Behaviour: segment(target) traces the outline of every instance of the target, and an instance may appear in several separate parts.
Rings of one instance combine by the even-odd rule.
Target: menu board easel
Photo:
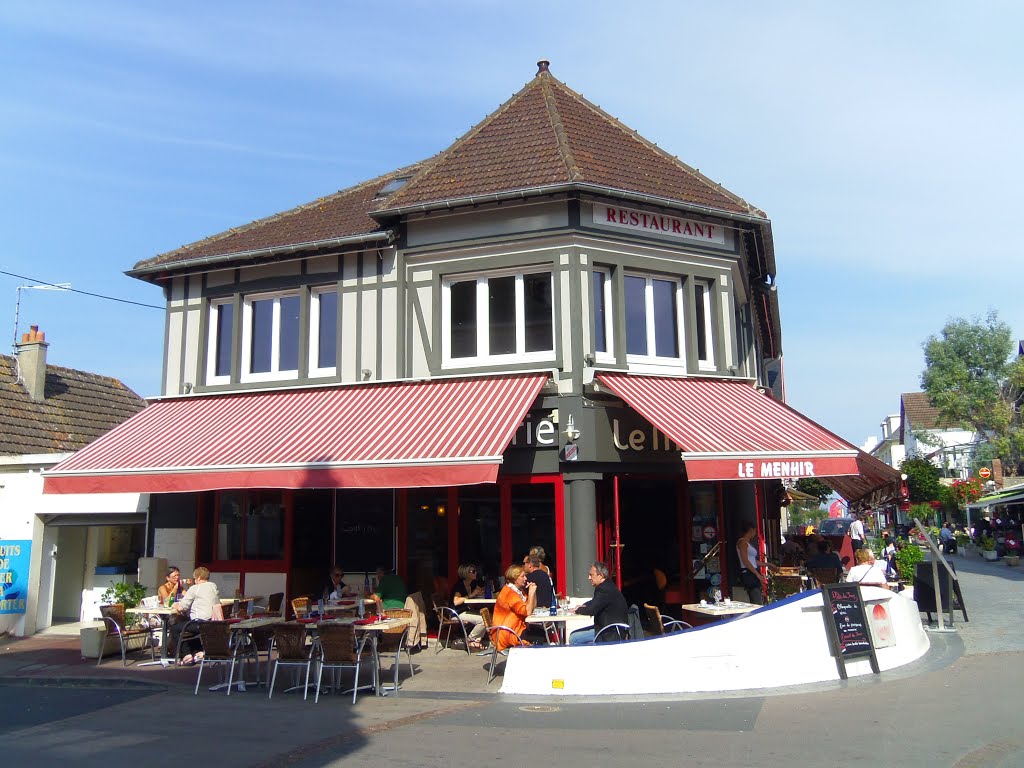
[[[846,661],[868,656],[872,671],[877,675],[880,671],[867,621],[859,583],[843,583],[824,586],[821,591],[824,603],[824,620],[839,671],[841,679],[847,680]]]

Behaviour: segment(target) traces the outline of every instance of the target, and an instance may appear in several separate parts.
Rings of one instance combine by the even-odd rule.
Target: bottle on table
[[[557,594],[552,590],[552,598],[550,608],[550,615],[553,616],[557,615],[558,609]]]
[[[484,598],[489,600],[493,598],[493,592],[491,582],[489,579],[485,583],[485,587]]]

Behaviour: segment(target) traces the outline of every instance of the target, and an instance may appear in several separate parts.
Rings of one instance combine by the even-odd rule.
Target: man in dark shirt
[[[609,571],[605,563],[599,561],[592,564],[587,575],[594,588],[593,599],[575,609],[577,614],[594,616],[594,628],[577,630],[570,635],[569,640],[570,645],[580,645],[594,642],[595,637],[605,626],[615,623],[627,623],[628,606],[624,597],[615,584],[608,579]],[[602,636],[602,642],[618,640],[618,635],[612,631]]]
[[[838,554],[831,550],[830,542],[824,538],[820,538],[816,542],[817,553],[806,560],[805,565],[807,569],[820,569],[835,568],[842,572],[842,563]]]
[[[527,574],[527,582],[537,584],[536,595],[536,607],[550,607],[554,600],[554,589],[550,577],[543,568],[539,559],[527,557],[524,561],[524,569]]]

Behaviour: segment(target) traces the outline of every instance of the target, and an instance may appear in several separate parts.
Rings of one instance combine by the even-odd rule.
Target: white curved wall
[[[790,602],[771,605],[740,618],[680,633],[629,643],[573,647],[542,647],[513,649],[509,654],[501,692],[518,694],[583,695],[680,693],[756,689],[841,679],[833,656],[822,615],[823,601],[819,590],[804,593]],[[915,602],[876,586],[861,588],[867,611],[878,602],[887,604],[896,644],[875,650],[881,670],[896,668],[923,656],[930,645]],[[871,673],[867,658],[846,663],[849,677]]]

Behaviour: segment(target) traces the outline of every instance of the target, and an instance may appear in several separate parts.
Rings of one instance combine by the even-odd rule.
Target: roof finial
[[[540,75],[540,74],[549,72],[550,61],[541,59],[537,62],[538,70],[537,74]]]

